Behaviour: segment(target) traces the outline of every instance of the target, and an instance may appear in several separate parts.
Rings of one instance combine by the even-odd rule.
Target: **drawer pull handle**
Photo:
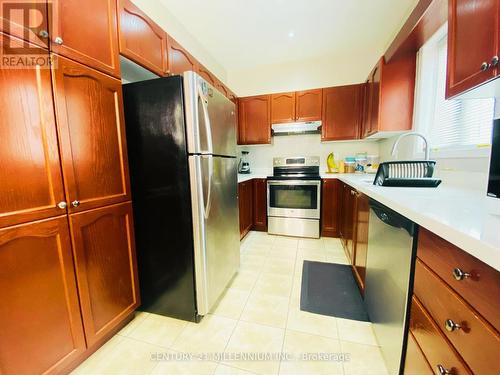
[[[456,323],[452,320],[451,319],[447,319],[445,322],[445,329],[450,332],[452,332],[461,328],[461,325],[457,323]]]
[[[462,279],[468,278],[471,276],[470,273],[465,272],[459,268],[455,268],[453,271],[453,275],[456,280],[459,281],[464,280]]]
[[[453,370],[449,370],[444,367],[440,364],[437,365],[438,374],[441,375],[453,375],[454,373],[454,371]]]

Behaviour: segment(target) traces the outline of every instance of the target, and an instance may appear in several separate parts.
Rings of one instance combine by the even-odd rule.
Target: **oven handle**
[[[309,185],[320,186],[321,184],[321,180],[277,180],[279,181],[273,180],[268,180],[268,185]]]

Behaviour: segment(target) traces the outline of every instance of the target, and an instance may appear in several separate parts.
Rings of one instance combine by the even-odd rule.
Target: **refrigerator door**
[[[235,104],[228,99],[221,93],[194,72],[184,72],[185,101],[188,145],[188,153],[193,154],[210,154],[222,156],[236,156],[236,109]]]
[[[209,155],[190,155],[189,160],[192,199],[196,287],[198,315],[206,315],[211,309],[222,294],[239,267],[239,236],[237,190],[237,160],[233,158],[216,157]]]

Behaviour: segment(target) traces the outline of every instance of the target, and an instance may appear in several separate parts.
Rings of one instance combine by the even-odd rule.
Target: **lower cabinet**
[[[71,230],[73,237],[75,261],[85,333],[89,347],[112,330],[118,325],[139,306],[139,291],[133,229],[132,204],[128,202],[122,204],[114,205],[70,215]]]
[[[321,210],[321,236],[326,237],[339,237],[339,224],[340,194],[342,183],[337,179],[325,179],[322,181]]]
[[[253,229],[259,231],[267,231],[267,179],[253,179]]]
[[[341,197],[340,218],[341,216],[340,229],[340,235],[343,246],[347,256],[351,264],[354,264],[355,250],[354,242],[355,244],[355,226],[354,215],[356,207],[355,206],[356,203],[355,198],[356,190],[345,184],[342,184]]]
[[[67,216],[62,216],[51,219],[0,229],[0,290],[2,302],[0,306],[0,371],[1,375],[54,374],[59,369],[68,365],[85,351],[86,347],[75,278]]]
[[[240,239],[244,238],[250,230],[267,231],[267,179],[252,179],[238,184],[239,206],[240,234]]]
[[[253,184],[252,180],[247,180],[249,181],[242,182],[238,184],[239,213],[240,229],[240,238],[243,238],[251,229],[253,225]]]

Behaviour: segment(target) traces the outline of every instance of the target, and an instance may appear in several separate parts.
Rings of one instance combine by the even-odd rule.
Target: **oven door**
[[[321,180],[283,180],[277,181],[269,180],[267,190],[268,216],[278,217],[297,218],[320,219],[320,203]]]

